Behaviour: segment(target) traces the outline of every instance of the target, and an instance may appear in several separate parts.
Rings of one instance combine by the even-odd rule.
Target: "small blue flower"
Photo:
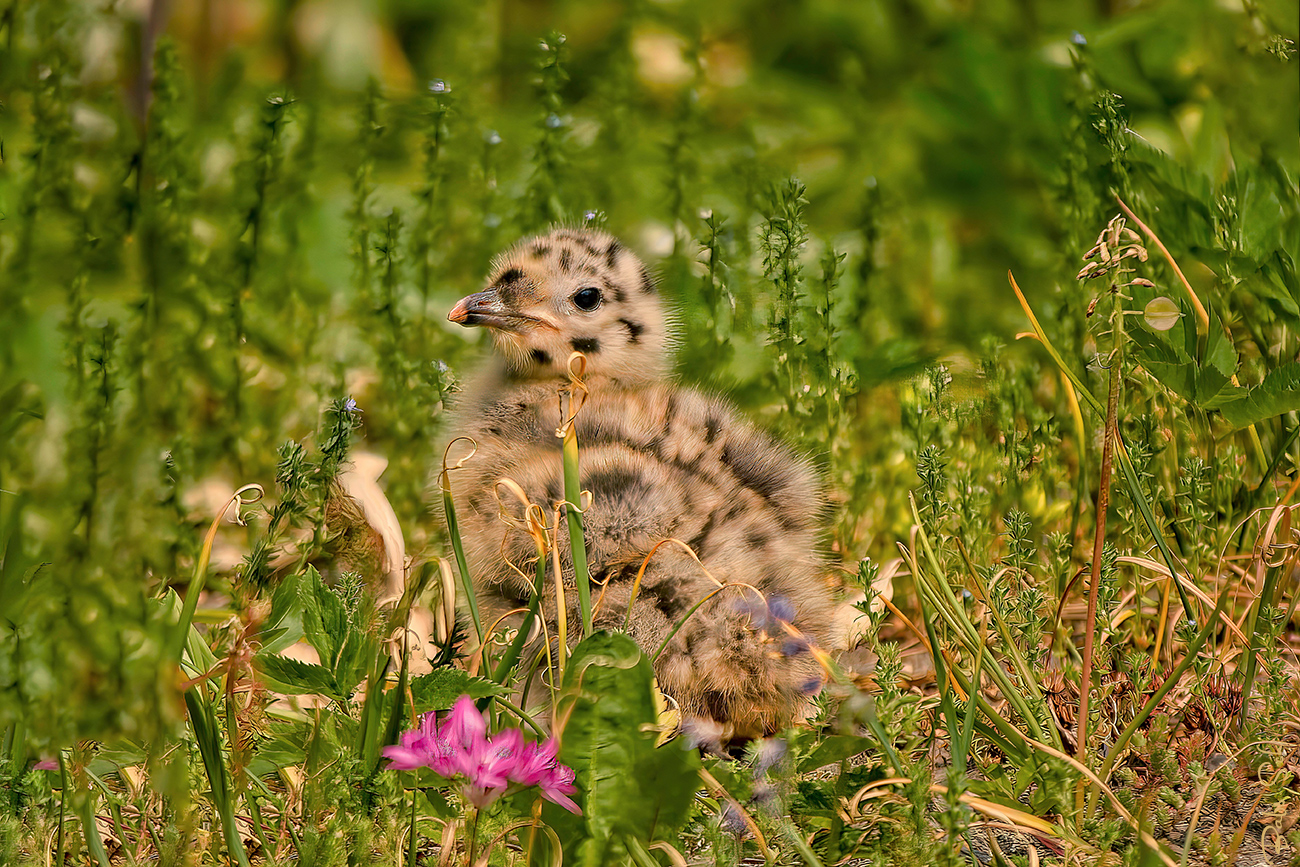
[[[803,684],[799,689],[800,693],[807,696],[812,696],[818,694],[822,688],[825,681],[819,676],[810,679]]]
[[[362,412],[360,411],[354,398],[348,396],[343,406],[344,411],[350,414]]]
[[[796,612],[794,605],[786,598],[782,596],[771,596],[768,601],[768,609],[771,616],[779,621],[790,622],[795,618]]]
[[[1073,31],[1071,35],[1071,41],[1078,46],[1087,46],[1087,40],[1079,31]]]
[[[768,624],[768,606],[761,600],[745,597],[734,600],[733,609],[737,612],[748,616],[752,629],[763,630]]]
[[[804,636],[792,636],[785,639],[782,643],[780,651],[783,656],[790,657],[796,656],[809,651],[811,647],[810,642]]]

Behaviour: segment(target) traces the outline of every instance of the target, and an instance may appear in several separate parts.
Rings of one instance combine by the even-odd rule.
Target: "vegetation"
[[[1300,548],[1293,513],[1300,476],[1300,91],[1295,0],[1111,4],[1009,3],[365,3],[250,0],[191,4],[0,0],[0,864],[737,863],[1107,863],[1300,863]],[[450,412],[478,350],[443,318],[506,244],[557,221],[603,225],[658,262],[661,287],[680,312],[679,376],[725,392],[822,464],[831,498],[827,541],[860,608],[861,645],[841,659],[822,653],[829,681],[810,724],[728,756],[675,733],[646,656],[624,635],[585,631],[573,652],[537,661],[473,610],[446,486],[456,484]],[[555,707],[559,744],[545,769],[389,770],[383,752],[466,694],[454,717],[467,755],[490,742],[536,741]],[[392,650],[414,610],[439,622],[426,666]],[[529,511],[543,577],[562,515]],[[358,501],[391,505],[393,523],[378,536]],[[396,590],[390,577],[394,528],[409,567]],[[359,470],[365,453],[388,460],[378,488]],[[518,685],[542,682],[540,705],[517,707]]]

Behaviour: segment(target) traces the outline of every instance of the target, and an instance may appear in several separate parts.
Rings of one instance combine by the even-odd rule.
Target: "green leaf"
[[[423,791],[426,801],[436,816],[446,819],[460,818],[460,810],[452,806],[447,800],[444,794],[436,788],[426,787]]]
[[[576,646],[566,671],[563,701],[572,708],[562,733],[560,760],[576,770],[582,816],[574,816],[554,805],[547,804],[542,815],[558,834],[568,863],[595,865],[625,862],[630,855],[626,841],[630,838],[645,843],[668,838],[685,823],[692,809],[693,796],[698,787],[700,762],[697,752],[676,740],[655,749],[657,716],[653,696],[653,673],[648,660],[629,636],[619,633],[597,632]]]
[[[345,701],[347,696],[341,694],[330,671],[323,666],[291,659],[274,654],[262,652],[256,655],[257,662],[271,689],[286,694],[323,694],[340,701]]]
[[[1236,373],[1239,362],[1239,357],[1216,312],[1210,310],[1209,330],[1204,357],[1201,364],[1201,368],[1212,368],[1221,373],[1226,380]]]
[[[1232,389],[1229,399],[1219,401],[1216,407],[1236,430],[1292,411],[1300,411],[1300,363],[1288,362],[1269,372],[1258,386],[1250,389]]]
[[[302,639],[304,634],[303,621],[303,600],[300,594],[301,575],[290,575],[282,580],[274,589],[271,599],[271,609],[261,634],[263,652],[278,653]]]
[[[815,770],[824,766],[837,763],[862,752],[875,742],[862,736],[844,735],[833,735],[824,739],[813,752],[799,762],[799,769],[801,773]]]
[[[484,678],[472,676],[462,670],[450,668],[439,668],[429,673],[413,678],[410,684],[416,715],[449,709],[461,695],[468,695],[475,700],[508,693],[505,688]]]
[[[347,614],[342,601],[322,580],[315,567],[310,567],[300,576],[300,595],[303,605],[303,628],[306,639],[318,653],[322,663],[333,670],[337,662],[339,651],[347,640],[349,629]]]
[[[190,675],[197,676],[213,668],[218,663],[204,637],[195,626],[191,625],[184,646],[182,662],[185,669]],[[179,619],[183,606],[181,599],[174,589],[170,588],[155,602],[164,613],[164,617],[167,622],[173,622]]]

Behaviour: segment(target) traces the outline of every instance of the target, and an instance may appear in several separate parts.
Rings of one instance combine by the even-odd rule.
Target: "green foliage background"
[[[274,481],[284,441],[311,439],[327,400],[351,395],[363,410],[362,445],[390,459],[385,485],[415,555],[442,552],[428,484],[447,437],[443,416],[478,349],[444,317],[454,300],[477,288],[495,251],[556,221],[602,223],[653,260],[681,324],[679,375],[725,390],[820,461],[837,504],[831,542],[845,560],[891,553],[912,522],[906,499],[917,475],[955,491],[957,533],[1003,555],[992,516],[1018,504],[1040,528],[1068,534],[1053,556],[1067,574],[1095,444],[1074,434],[1058,376],[1037,345],[1011,344],[1027,325],[1005,278],[1012,269],[1055,344],[1082,369],[1096,345],[1075,271],[1122,197],[1155,228],[1215,316],[1230,327],[1240,384],[1253,387],[1300,352],[1297,6],[1292,0],[1149,2],[490,2],[276,0],[143,4],[3,0],[0,24],[0,728],[22,725],[28,750],[53,750],[84,737],[149,738],[174,729],[181,713],[162,654],[162,613],[148,598],[189,577],[210,512],[202,487]],[[1222,495],[1176,492],[1180,463],[1144,476],[1189,557],[1211,558],[1194,538],[1198,525],[1225,526],[1272,466],[1294,467],[1294,412],[1260,423],[1258,452],[1202,405],[1185,428],[1167,422],[1184,457],[1200,448]],[[1138,307],[1157,295],[1181,296],[1175,276],[1154,255]],[[1167,393],[1143,379],[1129,428],[1171,406]],[[954,478],[925,475],[927,443],[957,455]],[[1136,546],[1146,545],[1130,505],[1117,531]],[[1090,368],[1087,380],[1104,400],[1104,376]],[[917,376],[940,359],[948,373]]]

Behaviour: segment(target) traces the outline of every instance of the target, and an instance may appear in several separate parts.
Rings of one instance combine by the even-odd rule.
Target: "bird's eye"
[[[593,287],[586,287],[581,289],[573,295],[572,300],[575,306],[581,310],[588,312],[594,311],[600,304],[602,300],[602,295],[600,289]]]

